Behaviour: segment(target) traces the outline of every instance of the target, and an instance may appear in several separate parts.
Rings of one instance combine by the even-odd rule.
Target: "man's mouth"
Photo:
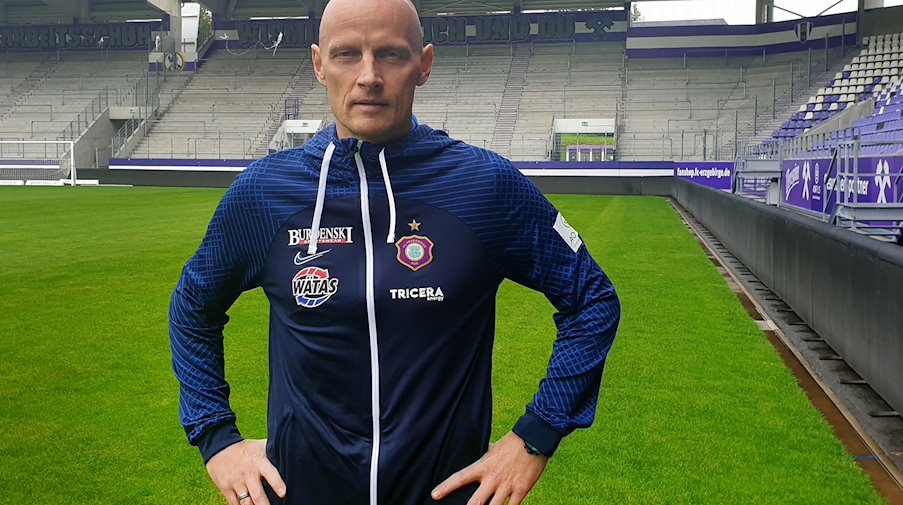
[[[367,107],[379,107],[386,106],[388,103],[378,101],[366,100],[355,101],[353,105],[357,105]]]

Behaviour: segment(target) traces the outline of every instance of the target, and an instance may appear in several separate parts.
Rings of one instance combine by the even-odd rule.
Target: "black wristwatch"
[[[524,446],[528,454],[536,456],[537,455],[541,455],[540,451],[535,447],[525,441]]]

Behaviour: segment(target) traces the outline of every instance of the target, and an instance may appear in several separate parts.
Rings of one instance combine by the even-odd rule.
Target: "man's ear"
[[[317,79],[322,85],[327,86],[327,82],[323,73],[323,64],[321,56],[320,47],[316,44],[311,44],[311,53],[312,61]]]
[[[422,49],[421,66],[421,74],[416,85],[420,86],[424,85],[429,79],[434,59],[434,48],[432,44],[428,44]]]

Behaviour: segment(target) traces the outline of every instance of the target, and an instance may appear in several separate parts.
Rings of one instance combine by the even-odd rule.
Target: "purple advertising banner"
[[[732,189],[732,176],[734,169],[734,161],[723,161],[721,162],[674,162],[675,175],[679,178],[701,185],[715,189],[729,191]]]
[[[768,189],[771,183],[771,178],[755,177],[745,177],[740,179],[740,194],[756,196],[762,198],[766,198],[767,196]]]
[[[831,165],[831,159],[808,159],[806,160],[784,160],[782,168],[782,186],[783,190],[782,199],[783,203],[808,211],[822,213],[826,212],[825,203],[825,181],[829,176],[833,178],[837,171]],[[830,213],[833,206],[833,200],[831,200],[831,208],[827,208],[827,213]]]
[[[841,166],[839,178],[837,167],[832,165],[830,159],[784,160],[782,170],[783,204],[822,214],[831,214],[837,202],[880,203],[889,203],[900,202],[903,198],[903,157],[858,158],[858,171],[852,166]],[[856,178],[855,173],[861,174]]]

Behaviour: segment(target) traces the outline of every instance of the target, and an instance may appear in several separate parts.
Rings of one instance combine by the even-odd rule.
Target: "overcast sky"
[[[730,24],[753,24],[755,17],[755,0],[672,0],[668,1],[640,1],[634,2],[639,8],[643,16],[643,21],[658,21],[723,18]],[[775,21],[799,18],[780,9],[782,7],[804,16],[816,16],[838,0],[775,0]],[[824,14],[830,14],[856,11],[858,4],[857,0],[843,0]],[[903,0],[885,0],[885,6],[903,5]]]

